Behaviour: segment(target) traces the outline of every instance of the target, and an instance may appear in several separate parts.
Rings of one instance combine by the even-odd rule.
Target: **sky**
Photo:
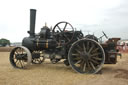
[[[66,21],[72,24],[74,28],[76,28],[78,30],[82,30],[82,31],[86,36],[89,32],[89,34],[93,34],[98,37],[102,36],[102,31],[103,31],[107,34],[109,38],[114,37],[121,37],[121,39],[128,39],[128,22],[127,24],[128,18],[128,0],[1,0],[0,3],[0,38],[4,38],[8,39],[12,42],[21,42],[24,37],[28,37],[29,36],[27,32],[28,30],[29,32],[30,24],[30,9],[35,9],[37,10],[36,23],[36,28],[35,30],[37,34],[44,25],[46,21],[49,28],[50,26],[54,27],[56,23],[60,22],[61,21]]]

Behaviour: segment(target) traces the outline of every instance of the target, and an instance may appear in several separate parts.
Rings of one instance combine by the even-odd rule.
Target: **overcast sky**
[[[21,42],[23,38],[24,37],[29,36],[27,33],[28,29],[29,31],[30,19],[30,10],[28,9],[37,9],[36,24],[36,33],[38,33],[39,32],[41,27],[43,27],[44,23],[47,22],[47,25],[50,27],[54,27],[54,25],[60,21],[66,21],[72,24],[74,28],[77,28],[77,30],[81,30],[83,31],[85,35],[89,33],[92,34],[94,33],[97,37],[100,37],[102,35],[102,31],[103,31],[110,37],[120,37],[123,39],[124,39],[128,38],[128,0],[1,0],[0,3],[0,38],[6,38],[10,40],[12,42]]]

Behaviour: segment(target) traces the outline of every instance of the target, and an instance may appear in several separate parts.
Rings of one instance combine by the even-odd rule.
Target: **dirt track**
[[[72,67],[67,67],[61,62],[57,64],[52,64],[49,62],[48,61],[40,65],[31,65],[29,69],[23,70],[16,69],[11,66],[9,62],[9,52],[0,52],[0,85],[128,85],[128,56],[127,54],[123,54],[123,58],[122,59],[118,59],[119,62],[117,64],[113,65],[104,65],[102,72],[102,74],[89,75],[85,75],[74,72],[71,68]]]

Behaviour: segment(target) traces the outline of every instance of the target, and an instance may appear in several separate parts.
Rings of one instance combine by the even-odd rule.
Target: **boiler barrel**
[[[57,47],[57,45],[56,41],[51,39],[43,40],[37,40],[33,38],[27,37],[25,37],[22,42],[22,45],[26,47],[30,50],[32,51],[35,50],[40,50],[53,49]]]

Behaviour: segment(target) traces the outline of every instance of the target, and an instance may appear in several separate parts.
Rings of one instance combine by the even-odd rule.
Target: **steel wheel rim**
[[[105,54],[103,49],[101,45],[97,42],[91,39],[82,39],[80,40],[79,40],[72,44],[72,45],[69,51],[68,58],[70,64],[73,70],[74,70],[79,73],[92,74],[96,73],[100,70],[101,70],[102,67],[105,61]],[[95,51],[99,53],[101,54],[95,54]],[[84,46],[85,44],[86,48],[83,47],[82,49],[83,44]],[[87,53],[83,52],[85,51],[85,48]],[[90,45],[86,45],[88,44],[88,41]],[[91,46],[91,44],[93,45],[94,43],[94,46]],[[98,47],[94,49],[93,49],[94,47]],[[80,54],[81,52],[82,54],[82,55]],[[94,50],[94,54],[93,52]],[[98,64],[97,62],[98,60]],[[90,56],[92,57],[89,57]],[[77,60],[74,60],[75,59]]]

